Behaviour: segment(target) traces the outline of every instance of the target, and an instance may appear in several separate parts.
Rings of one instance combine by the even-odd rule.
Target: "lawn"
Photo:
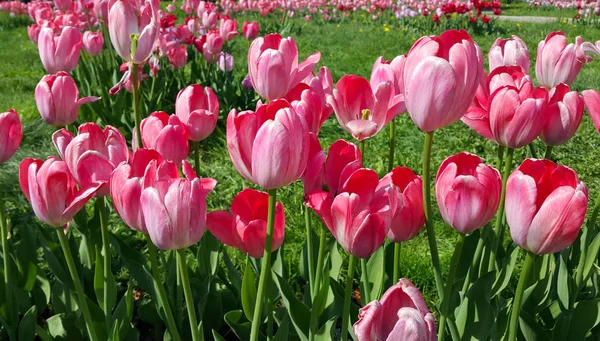
[[[27,21],[11,19],[3,13],[0,17],[0,100],[3,110],[13,107],[21,114],[25,122],[25,132],[21,148],[12,160],[0,168],[0,195],[9,202],[10,213],[15,230],[26,224],[38,224],[20,191],[18,184],[18,164],[25,157],[43,158],[56,152],[51,142],[52,128],[40,122],[34,99],[34,87],[45,73],[37,54],[37,47],[28,40],[26,28]],[[424,32],[407,25],[382,25],[367,24],[360,20],[326,24],[309,23],[297,18],[293,35],[296,40],[302,59],[317,50],[323,54],[319,66],[329,66],[335,80],[348,73],[357,74],[368,78],[375,59],[382,54],[387,60],[406,52],[421,35],[439,34],[438,30]],[[209,210],[227,208],[232,197],[248,184],[235,170],[225,149],[224,123],[202,146],[202,176],[214,177],[219,182],[215,190],[218,194],[209,197]],[[558,162],[572,167],[587,184],[592,198],[600,191],[600,172],[597,161],[599,137],[590,120],[586,115],[576,136],[565,145],[555,148],[553,157]],[[538,42],[553,30],[564,30],[572,42],[578,34],[588,41],[600,40],[600,29],[560,23],[555,24],[508,23],[496,22],[495,29],[498,33],[473,33],[473,38],[480,46],[485,55],[496,37],[518,35],[525,41],[534,61]],[[457,122],[435,134],[431,169],[435,171],[444,158],[462,151],[475,153],[492,165],[496,159],[496,147],[461,123]],[[305,235],[302,207],[302,185],[297,183],[279,191],[278,196],[285,206],[287,223],[284,250],[291,281],[299,292],[302,285],[297,266]],[[436,299],[435,288],[427,238],[423,230],[418,237],[402,246],[401,268],[403,276],[411,280],[423,293],[430,308],[434,307]],[[408,166],[420,174],[423,135],[406,114],[398,117],[396,164]],[[377,171],[382,175],[386,173],[388,151],[387,130],[367,141],[364,165]],[[435,226],[443,269],[447,270],[457,234],[436,216]],[[576,91],[600,86],[600,65],[596,62],[586,65],[573,86]],[[341,138],[352,139],[339,126],[333,117],[324,124],[320,137],[324,147]],[[234,52],[237,73],[245,70],[248,43],[239,37]],[[115,217],[111,229],[116,233],[126,238],[136,235],[120,224]],[[503,13],[534,15],[547,12],[537,11],[525,11],[524,6],[511,6]],[[517,162],[530,155],[529,149],[516,151]],[[544,151],[542,141],[536,141],[535,145],[538,155]],[[230,108],[222,108],[221,115],[226,115]],[[126,272],[120,274],[123,281],[128,277]],[[229,250],[233,256],[237,251]]]

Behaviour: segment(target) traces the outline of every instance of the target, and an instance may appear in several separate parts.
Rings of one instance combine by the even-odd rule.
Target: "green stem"
[[[267,341],[271,341],[273,337],[273,322],[272,295],[273,289],[272,272],[267,279],[267,289],[266,302],[267,322]]]
[[[393,276],[392,280],[394,284],[395,283],[400,279],[400,269],[401,269],[400,265],[401,247],[401,243],[395,243],[394,246],[394,257],[393,272]]]
[[[195,171],[197,176],[200,176],[200,153],[199,142],[197,141],[193,141],[194,153],[194,169]]]
[[[434,131],[430,132],[427,132],[425,138],[423,152],[423,171],[422,175],[423,179],[423,195],[424,209],[426,220],[426,226],[431,255],[436,287],[440,300],[443,300],[443,292],[444,284],[442,276],[441,268],[433,223],[433,214],[431,204],[430,179],[430,160]]]
[[[171,335],[172,340],[176,341],[180,341],[181,339],[175,323],[169,302],[163,285],[161,281],[162,277],[159,268],[157,256],[157,251],[148,234],[143,234],[146,238],[152,273],[154,284],[159,299],[162,304],[163,313],[167,320],[167,326]],[[162,307],[157,307],[158,311]]]
[[[132,82],[133,102],[134,118],[135,126],[137,137],[137,142],[138,148],[143,148],[142,142],[141,129],[140,131],[141,117],[140,104],[139,83],[138,77],[139,69],[139,65],[134,63],[130,63],[131,76]]]
[[[467,272],[464,283],[463,282],[462,292],[466,292],[468,289],[472,279],[478,272],[476,267],[478,267],[481,256],[485,242],[484,241],[484,237],[480,237],[477,244],[473,260]],[[481,232],[483,235],[483,228]]]
[[[317,265],[315,283],[314,283],[316,291],[317,293],[321,287],[322,275],[324,259],[325,255],[326,237],[326,231],[321,228],[319,242],[319,247],[317,261]],[[312,306],[311,310],[310,323],[309,340],[314,341],[317,331],[318,323],[318,311],[313,308],[317,305],[316,301],[317,297],[314,295],[312,301]]]
[[[600,192],[596,200],[595,205],[592,211],[591,217],[589,221],[589,226],[590,228],[595,229],[595,225],[600,211]]]
[[[388,167],[388,171],[390,171],[394,168],[395,162],[394,163],[395,157],[395,147],[396,131],[395,126],[396,118],[395,118],[390,121],[389,125],[390,129],[389,140],[389,148]]]
[[[361,293],[364,298],[364,302],[367,303],[371,302],[371,291],[367,267],[367,259],[362,259],[360,260],[361,268],[361,275],[364,292],[365,293]]]
[[[350,320],[350,310],[352,290],[353,278],[354,270],[357,257],[353,255],[349,255],[349,262],[346,283],[344,301],[342,321],[341,330],[341,341],[348,341],[348,328]]]
[[[186,260],[185,249],[178,249],[177,252],[177,261],[180,272],[184,293],[190,326],[193,341],[199,341],[200,339],[198,331],[198,325],[196,315],[196,311],[191,288],[189,278],[187,265]]]
[[[446,322],[450,314],[450,307],[449,309],[451,292],[455,279],[457,270],[465,240],[465,235],[460,233],[455,248],[454,253],[452,257],[450,270],[448,276],[444,290],[444,298],[442,301],[440,312],[440,321],[438,333],[438,340],[443,341],[445,337]]]
[[[313,246],[312,237],[312,230],[311,225],[310,212],[308,208],[304,206],[304,213],[306,233],[307,252],[308,262],[308,270],[309,284],[311,299],[313,299],[317,290],[317,285],[314,281],[315,274],[314,271]]]
[[[532,158],[538,159],[533,142],[528,145],[528,147],[529,147]]]
[[[7,218],[5,210],[6,210],[4,202],[0,197],[0,234],[2,250],[4,271],[4,285],[6,298],[7,310],[6,309],[7,314],[6,319],[11,323],[13,315],[12,306],[12,294],[10,289],[11,285],[11,281],[9,259],[10,256],[8,244],[8,235],[9,235]]]
[[[509,324],[508,337],[507,341],[513,341],[517,340],[517,335],[519,318],[525,285],[527,278],[535,257],[533,253],[527,251],[525,260],[522,268],[511,311],[510,319]]]
[[[109,236],[108,225],[108,216],[104,197],[98,197],[96,201],[96,206],[100,217],[100,221],[102,244],[103,268],[103,279],[104,283],[103,290],[103,304],[105,320],[108,328],[110,328],[111,315],[112,307],[109,307],[109,287],[108,283],[111,275],[111,260]]]
[[[551,160],[552,150],[553,150],[553,146],[547,145],[546,148],[545,154],[544,158],[548,160]]]
[[[57,228],[56,230],[67,264],[73,283],[84,318],[88,334],[91,341],[98,341],[93,325],[93,321],[88,307],[87,300],[81,282],[69,245],[67,237],[64,230],[61,228]]]
[[[501,198],[498,211],[496,218],[496,224],[494,230],[494,235],[492,241],[492,245],[490,251],[490,256],[488,266],[488,271],[493,271],[495,267],[496,259],[497,249],[503,238],[504,234],[503,224],[505,207],[506,185],[507,179],[510,174],[512,166],[512,162],[514,151],[515,150],[511,148],[507,148],[506,153],[506,158],[504,164],[504,169],[502,177],[502,187]]]
[[[502,169],[505,151],[506,148],[504,146],[500,145],[498,145],[497,152],[496,168],[499,172]]]
[[[250,341],[258,341],[260,326],[262,319],[262,309],[264,304],[265,290],[267,288],[266,283],[269,278],[270,280],[271,268],[271,256],[273,235],[274,231],[276,200],[276,189],[271,189],[267,191],[269,195],[268,210],[268,215],[266,236],[265,243],[265,249],[261,267],[261,272],[259,281],[257,297],[255,305],[251,330]]]
[[[362,161],[363,167],[365,163],[365,158],[365,140],[361,140],[363,141],[359,141],[359,150],[361,154]]]

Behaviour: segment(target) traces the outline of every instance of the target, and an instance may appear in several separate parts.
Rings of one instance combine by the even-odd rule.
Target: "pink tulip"
[[[97,18],[102,20],[106,20],[107,17],[108,19],[109,8],[109,4],[110,0],[93,0],[94,5],[93,6],[94,13]]]
[[[164,177],[175,178],[179,177],[179,172],[175,164],[164,160],[162,156],[157,151],[148,149],[137,149],[130,160],[130,163],[124,162],[117,166],[113,172],[110,179],[110,192],[115,210],[124,222],[131,228],[148,234],[141,205],[141,195],[143,190],[149,186],[153,186],[155,182]]]
[[[436,180],[436,197],[443,220],[450,226],[462,234],[470,233],[482,227],[491,221],[497,211],[500,201],[502,184],[500,174],[495,168],[485,164],[478,156],[464,152],[449,157],[443,161],[437,173]]]
[[[578,36],[575,44],[572,43],[567,45],[566,35],[562,32],[552,32],[546,36],[545,40],[541,41],[538,46],[536,62],[536,76],[539,83],[548,89],[552,88],[561,83],[569,85],[575,80],[586,60],[586,56],[582,49],[583,39]]]
[[[119,130],[111,126],[107,126],[104,130],[95,123],[84,123],[78,127],[78,134],[74,137],[67,129],[62,129],[54,133],[52,136],[53,141],[61,157],[65,162],[69,170],[78,184],[82,187],[87,187],[97,182],[105,183],[109,182],[111,174],[116,167],[122,162],[127,162],[131,156],[125,138]],[[95,193],[98,197],[108,195],[110,189],[108,185]]]
[[[539,255],[559,252],[570,246],[576,239],[584,221],[588,202],[588,190],[584,183],[579,180],[575,171],[565,166],[558,165],[548,160],[527,159],[508,177],[506,191],[506,219],[513,241],[522,248]]]
[[[260,26],[258,22],[244,22],[243,25],[242,31],[244,38],[250,41],[251,41],[258,37],[260,30]]]
[[[207,34],[206,41],[203,46],[202,52],[204,56],[208,63],[214,63],[216,62],[221,51],[223,46],[223,39],[218,33],[213,31]]]
[[[22,129],[22,125],[18,114],[14,109],[10,109],[8,112],[0,113],[0,165],[11,158],[19,147],[21,143],[23,134]]]
[[[206,31],[216,28],[218,21],[218,14],[215,12],[214,12],[209,11],[205,12],[201,15],[202,21],[204,27]]]
[[[231,204],[231,213],[227,211],[214,211],[208,214],[206,224],[209,231],[218,239],[226,245],[239,249],[242,253],[247,254],[254,258],[260,258],[263,256],[266,237],[267,218],[268,210],[268,193],[246,188],[235,196]],[[277,201],[275,212],[275,221],[272,245],[272,251],[276,251],[283,244],[285,229],[285,218],[283,205]]]
[[[392,171],[382,178],[379,184],[379,188],[392,185],[396,188],[398,199],[398,204],[395,214],[392,219],[391,226],[387,234],[388,239],[394,242],[402,242],[414,239],[425,223],[422,189],[422,179],[418,176],[410,169],[406,167],[395,167]]]
[[[380,187],[377,173],[371,169],[360,168],[347,177],[341,187],[337,189],[337,193],[331,191],[317,190],[312,192],[308,195],[307,206],[313,209],[319,215],[323,222],[346,252],[360,258],[366,258],[373,254],[382,244],[388,231],[397,206],[397,197],[395,189],[391,186]]]
[[[33,24],[27,27],[28,36],[33,43],[37,44],[38,42],[39,35],[41,31],[41,27],[40,26],[36,24]]]
[[[547,145],[554,146],[562,144],[566,142],[574,136],[581,122],[584,112],[584,102],[582,96],[575,91],[571,91],[568,85],[561,83],[551,90],[549,94],[550,98],[546,110],[543,115],[545,116],[545,122],[540,137]]]
[[[157,5],[154,0],[144,0],[142,4],[139,8],[134,0],[112,0],[108,17],[108,24],[110,39],[116,51],[125,61],[140,64],[144,63],[150,56],[159,34],[159,27],[158,10]],[[135,51],[131,48],[136,44]],[[137,42],[133,42],[134,36]]]
[[[142,191],[141,204],[145,224],[149,235],[153,243],[159,248],[165,250],[175,250],[188,247],[198,242],[205,231],[207,211],[206,197],[215,188],[216,180],[209,178],[198,178],[187,161],[183,161],[183,171],[186,178],[174,178],[164,177]]]
[[[65,12],[70,9],[71,9],[72,1],[70,0],[53,0],[53,1],[55,8],[59,10],[60,11]]]
[[[599,134],[600,132],[600,93],[593,89],[588,90],[583,90],[582,95],[585,105],[590,116]]]
[[[490,49],[488,56],[490,71],[492,71],[498,67],[503,66],[518,66],[522,67],[525,73],[529,73],[530,67],[530,62],[528,49],[525,43],[517,36],[514,35],[509,39],[497,38]]]
[[[227,144],[230,156],[236,169],[245,179],[258,185],[265,189],[273,189],[285,186],[297,180],[303,173],[308,160],[309,146],[309,131],[304,119],[292,109],[286,100],[276,100],[266,104],[258,103],[256,112],[248,111],[238,112],[234,109],[229,113],[227,121]]]
[[[80,98],[77,86],[72,78],[65,72],[61,71],[54,75],[47,75],[43,77],[37,85],[35,91],[35,97],[38,110],[42,118],[46,123],[56,127],[61,127],[72,124],[78,119],[78,108],[82,105],[99,100],[99,97],[92,96]]]
[[[38,38],[38,45],[40,57],[45,69],[52,74],[62,71],[69,72],[73,70],[77,65],[80,56],[81,44],[81,34],[77,28],[69,26],[64,27],[59,35],[55,36],[54,30],[47,26],[41,29]]]
[[[219,55],[218,62],[219,69],[224,72],[228,72],[233,70],[234,66],[234,57],[230,54],[223,52],[222,51]]]
[[[96,31],[94,32],[90,31],[86,31],[83,35],[82,41],[83,45],[83,50],[90,55],[95,56],[102,52],[104,41],[101,31]]]
[[[212,89],[208,87],[204,88],[197,84],[193,84],[180,91],[177,97],[175,110],[176,114],[184,125],[189,139],[193,141],[201,141],[208,137],[214,130],[218,121],[220,106],[217,98]]]
[[[166,112],[158,111],[151,114],[141,122],[140,127],[142,138],[143,148],[154,149],[160,153],[165,159],[173,162],[178,165],[188,157],[189,149],[188,138],[184,124],[180,120],[178,116],[174,115],[169,116]]]
[[[311,133],[318,135],[323,124],[331,115],[333,112],[333,107],[326,102],[326,95],[322,87],[321,82],[316,76],[308,83],[300,83],[289,92],[284,98],[289,101],[297,113],[304,117]]]
[[[402,55],[396,57],[391,61],[385,61],[383,57],[379,57],[374,64],[371,75],[370,80],[371,87],[374,92],[377,91],[377,87],[381,84],[387,82],[391,83],[395,95],[401,95],[403,102],[404,88],[403,75],[406,56]],[[405,111],[404,102],[398,113]]]
[[[278,34],[271,34],[255,39],[252,43],[248,55],[248,66],[249,74],[256,92],[265,99],[271,101],[282,97],[311,73],[314,67],[320,59],[321,53],[317,52],[313,54],[300,64],[298,64],[298,52],[296,44],[293,38],[283,38]]]
[[[367,139],[373,136],[378,132],[390,121],[403,110],[402,95],[395,95],[392,82],[388,81],[380,83],[374,91],[367,80],[359,76],[353,75],[346,75],[339,80],[329,99],[340,125],[356,139],[360,141]]]
[[[82,209],[91,197],[106,184],[102,182],[92,182],[79,189],[65,162],[55,157],[49,157],[45,162],[36,159],[26,158],[21,162],[19,170],[19,182],[22,191],[30,203],[36,216],[46,224],[56,227],[66,227],[78,211]]]
[[[167,54],[170,63],[174,68],[175,69],[180,69],[186,66],[188,55],[186,47],[182,45],[179,46],[170,50]]]
[[[375,340],[382,341],[437,341],[435,319],[428,308],[420,292],[409,280],[402,278],[398,283],[387,290],[379,301],[373,301],[359,310],[359,319],[353,326],[354,333],[358,341],[371,341]]]
[[[219,30],[220,34],[224,41],[229,41],[233,39],[238,34],[237,29],[237,21],[230,18],[222,18],[220,21]]]
[[[449,125],[457,121],[465,114],[473,99],[481,76],[483,65],[483,57],[478,45],[473,41],[466,31],[449,30],[444,32],[440,36],[422,37],[413,46],[407,55],[403,73],[404,89],[404,98],[407,110],[414,123],[424,131],[429,132]]]

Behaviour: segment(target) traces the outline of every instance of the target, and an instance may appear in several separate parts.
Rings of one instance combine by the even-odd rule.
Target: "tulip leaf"
[[[256,299],[257,294],[256,281],[256,277],[250,261],[247,256],[246,266],[243,278],[242,285],[241,297],[243,310],[246,317],[249,321],[253,321],[253,315]]]
[[[564,309],[569,309],[570,283],[569,284],[570,276],[566,263],[561,255],[556,255],[559,259],[559,267],[557,277],[557,286],[556,290],[557,290],[558,297]]]
[[[308,335],[310,320],[310,311],[308,307],[297,299],[295,294],[289,286],[286,280],[277,274],[273,272],[273,278],[281,294],[284,304],[297,333],[301,340],[308,340]]]
[[[22,318],[18,326],[18,340],[25,341],[34,340],[35,336],[36,325],[37,317],[37,309],[35,305],[28,310]]]
[[[117,285],[112,272],[109,271],[109,276],[105,281],[104,276],[104,260],[98,248],[96,248],[96,253],[95,258],[96,260],[94,278],[94,290],[96,295],[97,301],[101,309],[105,311],[107,308],[110,312],[116,303]],[[108,288],[108,307],[104,307],[104,294],[105,284]]]
[[[124,339],[126,335],[130,328],[129,327],[132,318],[133,312],[133,287],[130,282],[127,291],[121,298],[114,311],[112,315],[112,321],[111,323],[113,332],[111,334],[117,332],[120,339]]]
[[[577,302],[574,307],[574,309],[569,330],[569,339],[574,340],[583,340],[589,331],[600,324],[600,298],[596,298],[598,299]]]
[[[117,252],[121,257],[126,266],[133,277],[138,283],[141,288],[149,293],[153,297],[157,297],[155,290],[153,278],[145,256],[138,251],[132,248],[119,238],[111,234],[111,243],[115,248]]]
[[[282,321],[278,324],[278,328],[277,332],[274,336],[273,341],[285,341],[289,340],[289,329],[290,319],[288,314],[286,313]]]
[[[224,315],[224,320],[229,326],[233,332],[239,339],[244,340],[249,340],[251,331],[251,326],[250,322],[239,322],[243,315],[243,312],[240,310],[234,310],[230,311]]]
[[[509,261],[507,265],[503,267],[496,278],[492,288],[492,297],[496,297],[498,295],[507,287],[509,283],[516,264],[517,262],[518,256],[520,253],[520,248],[514,248],[511,253],[509,257]]]
[[[41,246],[43,251],[44,257],[48,265],[48,267],[52,272],[55,277],[65,286],[72,287],[72,282],[61,262],[56,254],[62,254],[62,251],[59,251],[59,247],[53,242],[52,242],[44,235],[46,231],[42,231],[39,235],[41,239]]]
[[[224,262],[227,269],[227,278],[222,278],[220,275],[220,279],[225,283],[229,283],[233,286],[232,291],[237,294],[241,293],[242,281],[240,277],[237,269],[231,260],[226,249],[222,253],[222,258]]]
[[[338,249],[337,243],[333,238],[330,242],[331,244],[330,248],[329,257],[331,264],[330,276],[336,280],[338,279],[341,271],[344,260],[341,254]]]
[[[318,341],[327,341],[332,340],[334,339],[335,327],[335,323],[337,322],[338,318],[337,316],[334,316],[327,321],[317,332],[315,336],[315,340]]]
[[[35,284],[38,271],[37,260],[37,253],[31,251],[37,249],[34,233],[31,226],[27,225],[21,228],[20,233],[21,239],[17,247],[15,260],[17,261],[18,270],[22,278],[20,285],[27,293],[33,290]]]
[[[457,309],[456,316],[456,325],[461,336],[461,340],[468,340],[473,339],[484,340],[488,337],[495,322],[495,318],[493,309],[490,303],[491,287],[495,277],[495,272],[492,271],[479,278],[466,293],[460,305]]]
[[[204,276],[214,276],[216,273],[218,267],[219,257],[221,245],[220,241],[213,236],[209,231],[206,231],[202,238],[200,242],[200,246],[197,253],[198,267],[200,273]]]
[[[525,310],[521,310],[520,315],[519,323],[520,329],[526,341],[534,341],[549,340],[550,337],[531,315]]]
[[[598,258],[598,253],[600,249],[600,233],[598,233],[588,248],[586,254],[581,256],[585,258],[585,262],[583,268],[583,278],[582,276],[583,283],[576,283],[580,286],[586,282],[589,277],[591,270],[596,263]]]
[[[216,341],[225,341],[224,337],[219,334],[218,332],[213,329],[212,332],[213,339]]]
[[[378,298],[382,295],[385,282],[385,247],[381,246],[372,254],[367,263],[367,279],[372,280],[370,291],[370,296],[373,300]]]

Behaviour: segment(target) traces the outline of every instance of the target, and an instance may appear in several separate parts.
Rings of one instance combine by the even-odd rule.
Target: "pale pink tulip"
[[[378,85],[389,81],[392,85],[395,95],[401,95],[403,102],[404,90],[404,84],[403,79],[404,67],[406,60],[406,56],[401,55],[396,57],[391,61],[385,61],[382,56],[377,59],[372,69],[370,80],[371,87],[374,92],[377,91]],[[400,113],[405,111],[404,103],[402,103]]]
[[[331,115],[334,112],[332,106],[326,102],[326,95],[318,78],[314,77],[309,84],[305,83],[300,83],[289,92],[284,98],[289,101],[296,111],[299,114],[304,117],[311,133],[318,135],[323,124]]]
[[[585,106],[589,114],[598,133],[600,133],[600,93],[593,89],[588,90],[583,90],[582,95],[584,102]]]
[[[103,36],[101,31],[96,31],[94,32],[90,31],[86,31],[83,35],[82,41],[83,45],[83,50],[90,55],[95,56],[102,52],[104,41]]]
[[[56,36],[54,30],[47,26],[41,29],[38,38],[39,55],[46,71],[52,74],[62,71],[69,72],[75,69],[79,60],[82,41],[81,33],[78,28],[67,26],[63,28],[60,34]]]
[[[175,112],[181,121],[185,126],[187,133],[189,139],[193,141],[201,141],[208,137],[214,130],[218,120],[220,108],[218,99],[210,87],[204,87],[197,84],[193,84],[181,90],[177,96]]]
[[[549,94],[550,99],[543,115],[545,123],[541,133],[540,137],[548,146],[554,146],[562,144],[566,142],[574,136],[581,122],[584,112],[584,102],[582,96],[575,91],[571,91],[568,85],[561,83],[552,89]]]
[[[73,2],[70,0],[53,0],[54,5],[56,9],[60,11],[65,12],[71,8]]]
[[[489,67],[491,72],[498,67],[503,66],[518,66],[522,67],[525,73],[529,73],[530,67],[530,61],[528,49],[525,43],[517,36],[514,35],[510,38],[505,39],[503,38],[497,38],[491,47],[488,55]]]
[[[583,40],[579,35],[576,39],[576,42],[567,45],[567,40],[566,35],[562,32],[550,32],[545,39],[538,44],[536,63],[536,76],[539,83],[548,89],[552,88],[561,83],[569,85],[574,81],[587,59],[582,49]]]
[[[234,58],[231,54],[223,52],[222,51],[219,55],[218,62],[219,69],[224,72],[228,72],[233,70],[234,66]]]
[[[219,31],[220,34],[224,41],[229,41],[236,37],[238,33],[237,30],[237,21],[230,18],[225,17],[220,20]]]
[[[158,111],[151,114],[141,122],[140,127],[142,138],[143,147],[157,150],[165,159],[173,162],[178,165],[187,158],[189,151],[188,136],[184,125],[176,115],[169,115],[163,111]]]
[[[21,143],[23,134],[21,121],[18,114],[14,109],[10,109],[8,112],[0,113],[0,165],[11,158],[19,147]]]
[[[201,16],[202,20],[202,23],[206,31],[216,28],[219,19],[218,17],[218,13],[209,11],[205,11]]]
[[[137,64],[141,64],[149,58],[159,34],[159,27],[158,10],[157,5],[154,0],[144,0],[140,6],[133,0],[111,0],[111,4],[108,17],[108,24],[110,39],[116,51],[125,61]]]

